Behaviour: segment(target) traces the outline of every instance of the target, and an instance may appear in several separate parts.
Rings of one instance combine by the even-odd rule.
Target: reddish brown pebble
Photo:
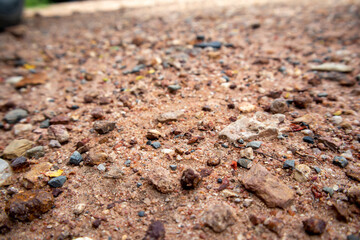
[[[321,219],[313,217],[303,221],[304,229],[309,235],[321,235],[324,231],[326,227],[326,222]]]
[[[198,174],[193,170],[189,168],[190,169],[186,169],[183,173],[180,181],[182,188],[187,190],[192,189],[194,189],[199,183],[201,179],[200,175]]]

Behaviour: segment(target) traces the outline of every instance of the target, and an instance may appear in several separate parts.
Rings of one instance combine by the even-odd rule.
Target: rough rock
[[[254,112],[256,110],[256,106],[248,102],[243,102],[239,104],[238,108],[241,113],[247,113]]]
[[[279,219],[274,217],[270,217],[265,220],[263,224],[267,228],[271,231],[279,235],[280,235],[282,227],[283,227],[283,222]]]
[[[323,220],[315,217],[311,217],[311,218],[304,220],[303,223],[304,229],[308,234],[313,235],[321,235],[325,230],[326,226],[326,222]]]
[[[198,185],[201,180],[201,176],[192,169],[190,168],[189,168],[184,171],[183,170],[182,176],[180,180],[181,185],[183,189],[190,190],[188,189],[193,189],[198,186]]]
[[[274,176],[258,163],[251,168],[245,175],[242,180],[242,182],[246,189],[255,193],[258,197],[262,199],[268,207],[276,207],[285,208],[290,205],[291,205],[295,197],[295,192],[286,185],[280,180]]]
[[[89,154],[85,157],[84,162],[85,165],[94,166],[94,165],[98,165],[105,162],[109,160],[109,156],[104,152],[99,152],[92,150],[90,150]]]
[[[288,111],[288,106],[285,100],[283,99],[276,99],[271,103],[270,107],[270,111],[274,114],[279,113],[284,113]]]
[[[360,182],[360,167],[355,167],[354,165],[350,165],[347,169],[346,174],[348,177],[357,181]]]
[[[22,109],[15,109],[9,112],[5,115],[4,119],[7,123],[14,124],[18,122],[22,119],[27,117],[28,116],[28,112],[26,110]]]
[[[33,146],[34,142],[25,139],[21,139],[19,140],[14,140],[4,149],[3,156],[6,159],[13,159],[20,156],[24,155],[26,151],[30,149]]]
[[[304,164],[300,164],[296,166],[295,169],[293,176],[295,180],[299,182],[303,182],[307,181],[310,175],[311,171],[310,167]]]
[[[16,136],[22,133],[27,131],[31,131],[33,126],[30,124],[16,124],[13,128],[14,132],[15,137]]]
[[[33,158],[37,159],[42,157],[46,155],[45,154],[44,147],[42,146],[37,146],[35,147],[30,149],[26,151],[25,156],[29,158]]]
[[[214,232],[219,233],[224,231],[230,226],[234,225],[236,221],[236,218],[234,213],[231,207],[228,205],[224,203],[219,203],[221,204],[210,205],[204,213],[202,219],[206,226],[207,226],[213,230]]]
[[[354,69],[350,66],[338,63],[329,62],[320,65],[314,66],[309,67],[314,71],[326,71],[343,72],[352,72],[353,70]]]
[[[50,163],[46,162],[42,162],[32,166],[32,167],[30,171],[24,174],[22,183],[25,188],[30,189],[30,188],[34,188],[45,185],[46,182],[42,181],[44,180],[44,175],[42,174],[48,171],[49,171],[52,165]]]
[[[243,158],[250,159],[250,160],[254,159],[254,153],[252,148],[250,147],[248,147],[240,151],[240,156]]]
[[[335,156],[333,159],[332,163],[335,165],[339,166],[340,167],[344,168],[348,165],[348,161],[342,156]]]
[[[51,148],[61,148],[61,145],[58,140],[50,140],[49,145]]]
[[[50,139],[55,139],[61,144],[66,143],[69,139],[69,134],[65,126],[63,125],[53,125],[48,128],[48,134]]]
[[[53,188],[57,188],[62,187],[66,180],[67,180],[66,176],[61,176],[53,178],[48,182],[48,184],[49,186]]]
[[[156,168],[152,170],[148,177],[148,178],[150,182],[154,187],[157,190],[162,193],[168,193],[173,192],[176,188],[177,184],[176,183],[172,178],[167,170],[163,168]]]
[[[247,169],[250,169],[251,168],[253,164],[251,160],[244,158],[239,158],[241,159],[237,160],[237,165]]]
[[[226,127],[219,133],[219,137],[227,139],[232,142],[235,142],[240,139],[247,140],[251,140],[255,139],[259,137],[271,137],[275,138],[279,135],[279,130],[278,125],[283,121],[283,117],[280,115],[270,115],[265,113],[261,113],[257,112],[252,118],[246,117],[242,117],[236,121],[232,123]]]
[[[115,122],[107,121],[96,121],[93,126],[94,130],[100,134],[105,134],[113,130],[114,130],[116,124]]]
[[[104,116],[104,112],[102,108],[98,107],[97,107],[93,109],[92,108],[91,115],[94,119],[102,119]]]
[[[349,188],[347,192],[347,196],[348,196],[350,202],[352,202],[358,205],[359,207],[360,205],[360,186],[354,186],[350,188]]]
[[[159,116],[158,116],[157,120],[162,123],[170,122],[172,121],[176,121],[184,115],[184,111],[183,110],[179,110],[179,111],[168,112],[164,113]]]
[[[16,158],[11,161],[11,166],[14,171],[19,171],[27,168],[31,165],[30,164],[25,157],[21,156],[21,157]]]
[[[5,211],[10,218],[16,219],[22,221],[31,221],[36,218],[40,216],[50,210],[54,203],[54,199],[52,194],[46,191],[42,190],[32,190],[16,194],[9,200],[8,200],[6,204]]]
[[[158,130],[154,129],[150,129],[152,130],[148,130],[146,134],[146,138],[149,140],[155,140],[159,139],[162,135],[161,134]]]
[[[69,163],[75,165],[79,165],[82,160],[83,162],[83,159],[81,155],[78,151],[76,151],[70,156]]]
[[[6,160],[0,159],[0,187],[9,184],[10,179],[11,179],[12,174],[13,176],[12,170],[10,166]]]
[[[162,222],[160,221],[152,221],[149,226],[147,230],[143,239],[144,240],[165,240],[165,228]]]

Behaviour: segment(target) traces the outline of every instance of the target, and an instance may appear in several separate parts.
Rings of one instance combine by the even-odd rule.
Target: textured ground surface
[[[277,1],[270,3],[261,1],[250,4],[229,2],[221,4],[215,1],[194,1],[194,4],[167,4],[155,7],[123,9],[109,12],[79,13],[64,17],[31,17],[22,25],[0,34],[0,119],[14,108],[26,109],[28,116],[14,125],[3,120],[0,132],[0,151],[4,150],[14,139],[27,139],[33,141],[35,146],[44,146],[45,156],[37,158],[26,157],[31,166],[14,173],[1,188],[0,205],[2,209],[17,195],[35,188],[54,193],[48,182],[49,169],[33,172],[39,164],[49,163],[52,171],[62,170],[67,179],[52,207],[38,218],[25,222],[9,218],[3,210],[1,217],[1,231],[5,232],[0,239],[72,239],[78,237],[88,237],[92,239],[143,239],[152,220],[162,221],[168,239],[343,239],[360,231],[360,211],[349,194],[349,188],[359,188],[359,182],[346,175],[350,167],[359,175],[359,109],[359,83],[355,78],[360,72],[360,5],[355,1]],[[276,128],[276,134],[255,137],[251,140],[263,141],[261,147],[254,152],[253,167],[257,163],[263,166],[280,182],[295,193],[293,201],[284,208],[268,207],[255,191],[247,191],[242,180],[249,177],[248,169],[235,165],[249,140],[234,142],[219,137],[219,133],[227,126],[243,117],[252,118],[256,112],[269,112],[270,106],[276,97],[288,102],[281,109],[284,119]],[[52,124],[64,125],[69,134],[69,140],[58,148],[49,147],[51,135],[46,128],[40,128],[41,121],[62,115],[63,121],[52,120]],[[84,159],[104,157],[102,165],[89,166],[82,162],[79,167],[67,163],[81,140],[90,150],[82,155]],[[183,189],[180,183],[183,171],[190,167],[204,176],[194,190]],[[316,216],[327,223],[322,235],[310,236],[304,230],[303,221]],[[341,63],[351,67],[352,71],[344,73],[310,71],[312,66],[327,62]],[[95,118],[117,122],[115,129],[104,135],[93,130]],[[282,168],[284,161],[290,159],[309,167],[310,173],[295,175],[296,170]],[[204,42],[219,41],[223,46],[219,49],[193,47],[200,35],[204,36]],[[158,150],[148,144],[147,131],[155,128],[161,135]],[[159,114],[180,110],[184,113],[175,120],[161,123],[158,119]],[[37,85],[23,83],[11,84],[10,77],[21,76],[27,79],[37,73],[28,83],[41,83]],[[333,157],[343,155],[350,164],[344,168],[332,164]],[[269,192],[275,191],[274,184],[258,186]],[[107,177],[115,171],[121,172],[116,180]],[[220,159],[221,163],[210,167],[208,161]],[[332,196],[322,190],[325,186],[335,191]],[[302,140],[307,134],[314,140],[313,144]],[[341,218],[336,211],[334,205],[342,206]],[[143,65],[139,72],[131,73],[132,68]],[[295,119],[307,115],[305,120],[294,123]],[[33,184],[26,184],[26,179],[33,176]],[[276,121],[266,115],[264,120]],[[249,131],[250,125],[239,131]],[[176,165],[176,170],[171,170],[170,165]],[[168,88],[175,88],[181,88],[173,92]],[[80,203],[86,208],[80,211]]]

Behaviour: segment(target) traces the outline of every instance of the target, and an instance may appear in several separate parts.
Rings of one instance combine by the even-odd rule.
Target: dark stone
[[[160,221],[152,221],[147,230],[143,239],[144,240],[164,240],[165,238],[165,228],[162,222]]]
[[[52,190],[52,194],[54,197],[58,197],[63,191],[63,190],[59,188],[55,188]]]
[[[201,179],[200,175],[198,174],[193,170],[189,168],[190,169],[186,169],[183,173],[180,181],[182,188],[187,190],[192,189],[194,189],[199,183]]]
[[[177,169],[177,165],[170,165],[170,169],[174,171]]]
[[[199,43],[194,45],[194,47],[203,48],[211,47],[215,49],[220,49],[222,45],[222,43],[217,41],[213,41],[215,42],[205,42]]]
[[[95,228],[98,228],[101,224],[101,219],[96,219],[92,222],[92,226]]]
[[[26,168],[30,166],[30,164],[25,157],[21,156],[21,157],[16,158],[12,160],[10,165],[14,171],[18,171]]]
[[[106,121],[96,121],[93,126],[94,130],[100,134],[105,134],[113,130],[114,130],[116,122]]]
[[[168,89],[171,93],[175,93],[177,91],[181,89],[181,86],[179,85],[170,85],[169,84]]]
[[[160,142],[151,142],[150,146],[151,145],[154,149],[157,149],[161,147],[161,146]]]
[[[212,110],[210,106],[206,105],[202,107],[202,110],[207,112],[211,112]]]
[[[50,125],[50,120],[48,119],[45,120],[40,123],[40,128],[48,128]]]
[[[83,159],[81,155],[78,151],[76,151],[71,155],[69,163],[75,165],[79,165],[82,160],[83,162]]]
[[[238,160],[237,161],[237,165],[247,169],[250,169],[252,165],[252,161],[248,159],[242,158]]]
[[[49,182],[48,180],[48,184],[50,187],[57,188],[62,187],[66,180],[67,180],[66,176],[58,176],[60,177],[56,177],[52,179]]]
[[[286,160],[283,165],[283,168],[286,169],[294,169],[295,165],[295,161],[293,160]]]
[[[139,211],[138,214],[139,217],[144,217],[145,216],[145,212],[143,211]]]
[[[22,119],[27,117],[28,116],[28,112],[26,110],[22,109],[18,108],[20,109],[15,109],[7,113],[4,118],[5,121],[10,124],[14,124],[18,122]]]
[[[303,136],[303,141],[307,143],[314,144],[314,139],[313,138],[309,136],[305,136],[304,138]]]
[[[341,167],[344,168],[348,165],[348,161],[342,156],[335,156],[332,162],[333,164]]]
[[[320,219],[313,217],[303,221],[304,230],[310,235],[321,235],[325,230],[326,226],[326,222],[321,219]]]

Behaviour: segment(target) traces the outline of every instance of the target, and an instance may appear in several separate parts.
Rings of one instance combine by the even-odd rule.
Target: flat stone
[[[33,158],[37,159],[42,157],[46,155],[45,154],[44,147],[42,146],[37,146],[35,147],[30,149],[26,151],[25,156],[29,158]]]
[[[326,71],[343,72],[351,72],[353,71],[353,67],[343,64],[330,62],[328,63],[324,63],[320,65],[314,66],[310,66],[311,70],[316,71]]]
[[[83,159],[81,155],[78,151],[75,151],[70,157],[69,163],[75,165],[79,165],[82,160],[83,162]]]
[[[61,148],[61,145],[58,140],[50,140],[49,145],[51,148]]]
[[[172,178],[169,171],[163,168],[159,167],[152,170],[150,174],[149,174],[147,178],[157,191],[158,191],[164,194],[174,192],[177,186],[177,185],[175,181]]]
[[[21,156],[21,157],[16,158],[11,161],[11,164],[10,164],[13,170],[16,171],[22,170],[27,168],[31,165],[30,164],[25,157]]]
[[[42,190],[32,190],[30,191],[22,192],[14,195],[11,199],[6,202],[5,211],[10,218],[15,219],[22,221],[31,221],[36,218],[40,216],[50,210],[54,203],[53,195],[49,192]]]
[[[50,139],[55,139],[61,144],[68,142],[69,138],[69,134],[65,126],[63,125],[51,125],[48,129],[48,134]]]
[[[348,165],[348,161],[342,156],[335,156],[333,159],[332,163],[335,165],[339,166],[340,167],[344,168]]]
[[[303,141],[307,143],[314,144],[314,139],[313,138],[309,136],[305,136],[304,138],[303,136]]]
[[[0,159],[0,186],[2,186],[6,185],[10,183],[10,180],[13,174],[12,170],[8,162],[2,159]]]
[[[195,44],[194,47],[203,48],[205,48],[210,47],[216,49],[220,49],[222,45],[222,43],[217,41],[213,41],[215,42],[203,42]]]
[[[360,182],[360,167],[356,167],[353,165],[349,165],[349,167],[347,169],[346,174],[348,177],[357,181]]]
[[[115,122],[107,121],[96,121],[93,126],[94,130],[100,134],[105,134],[115,129],[116,124]]]
[[[33,126],[30,124],[17,124],[13,127],[14,133],[15,137],[16,136],[24,132],[31,131]]]
[[[33,146],[34,142],[25,139],[21,139],[19,140],[14,140],[7,146],[6,147],[3,152],[3,157],[6,159],[13,159],[20,156],[24,155],[27,150],[28,150]]]
[[[60,176],[58,177],[52,178],[49,182],[48,180],[48,185],[53,188],[57,188],[62,187],[66,180],[67,180],[66,176]]]
[[[250,169],[251,168],[253,164],[251,160],[243,158],[242,158],[238,160],[237,161],[237,165],[247,169]]]
[[[310,167],[304,164],[300,164],[296,166],[295,169],[293,176],[296,181],[301,182],[306,182],[308,179],[310,175],[311,171]]]
[[[172,121],[176,121],[184,115],[184,111],[183,110],[179,110],[179,111],[168,112],[164,113],[159,116],[158,115],[157,121],[161,122],[162,123],[170,122]]]
[[[28,112],[26,110],[22,109],[18,108],[20,109],[16,109],[12,110],[5,115],[4,119],[7,123],[14,124],[18,122],[22,119],[27,117],[28,116]]]
[[[227,139],[232,142],[235,142],[240,139],[247,140],[253,140],[259,137],[268,137],[275,138],[280,134],[278,126],[283,120],[283,114],[270,115],[265,113],[258,112],[251,118],[244,116],[229,125],[222,130],[219,134],[219,138]]]
[[[285,208],[292,204],[294,200],[295,196],[295,191],[291,189],[280,180],[269,172],[262,166],[258,163],[252,167],[244,176],[241,181],[246,189],[255,193],[259,198],[263,200],[268,207],[276,207]]]
[[[60,116],[56,116],[50,119],[50,121],[49,121],[51,125],[57,125],[59,124],[64,125],[69,124],[70,120],[71,120],[70,117],[62,115],[58,115]]]
[[[224,231],[230,226],[234,225],[236,221],[236,217],[231,207],[228,205],[224,203],[218,203],[220,204],[216,204],[208,206],[204,213],[202,217],[202,221],[204,222],[205,226],[207,226],[215,232],[220,233]]]
[[[246,144],[247,149],[248,148],[251,148],[256,149],[260,148],[261,144],[262,146],[262,141],[253,141]]]
[[[295,167],[295,161],[293,160],[286,160],[283,165],[283,168],[286,169],[294,169]]]
[[[116,167],[111,167],[109,171],[105,173],[104,178],[113,179],[120,179],[124,177],[124,172],[120,169]]]
[[[169,84],[168,89],[171,93],[175,93],[177,91],[181,89],[181,86],[179,85],[170,85]]]
[[[42,162],[32,166],[30,171],[26,172],[23,177],[23,181],[22,183],[24,187],[29,189],[32,188],[36,188],[42,186],[46,184],[47,183],[43,181],[44,179],[44,173],[50,170],[50,169],[52,165],[48,162]]]

